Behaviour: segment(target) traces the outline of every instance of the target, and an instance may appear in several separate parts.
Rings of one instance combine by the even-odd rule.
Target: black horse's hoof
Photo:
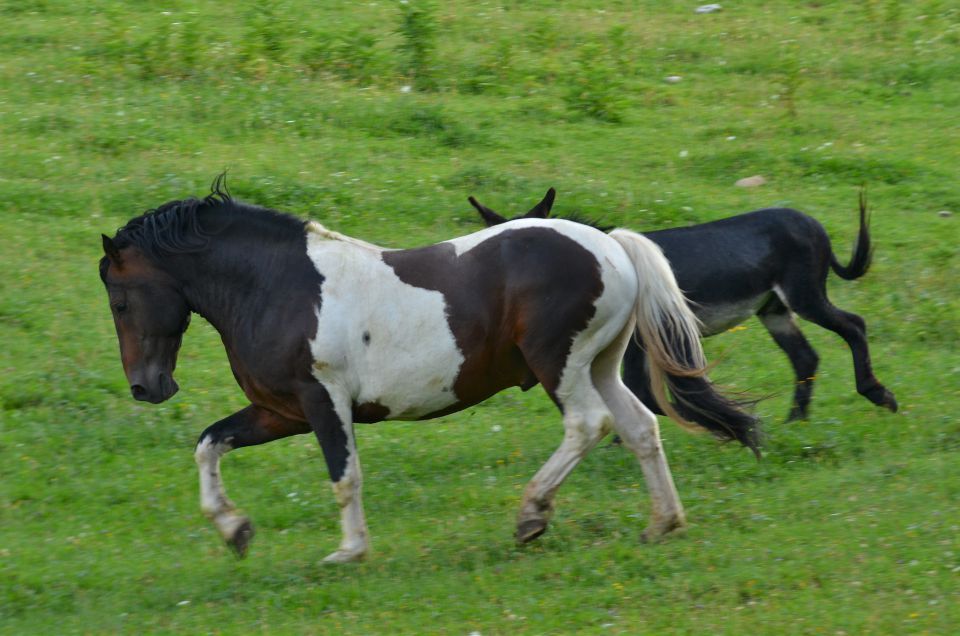
[[[886,408],[892,412],[897,412],[898,408],[898,404],[893,394],[881,384],[877,384],[861,392],[866,398],[876,405]]]
[[[230,547],[238,559],[244,558],[247,552],[250,542],[254,536],[255,532],[252,524],[249,520],[245,520],[235,531],[231,539],[227,541],[228,546]]]
[[[882,405],[895,414],[898,410],[898,404],[894,396],[890,391],[886,390],[884,396],[883,400]]]
[[[523,544],[530,542],[539,537],[546,532],[548,524],[545,519],[530,519],[519,524],[516,533],[516,539],[518,543]]]
[[[794,406],[790,411],[784,423],[791,423],[789,422],[808,420],[808,414],[806,409],[798,406]]]

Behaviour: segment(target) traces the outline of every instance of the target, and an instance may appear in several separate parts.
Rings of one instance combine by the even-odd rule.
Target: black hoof
[[[522,544],[527,543],[539,537],[545,533],[548,525],[546,519],[532,519],[518,524],[516,535],[517,542]]]
[[[884,395],[882,405],[895,414],[898,410],[898,404],[894,396],[891,392],[887,390]]]
[[[897,402],[893,394],[882,385],[878,384],[861,393],[875,405],[887,408],[892,412],[897,412],[898,408]]]
[[[794,406],[790,411],[784,423],[790,423],[788,422],[807,420],[808,418],[808,414],[806,409],[798,406]]]
[[[227,543],[238,559],[244,558],[247,552],[250,543],[255,533],[251,522],[247,519],[238,527],[233,536]]]

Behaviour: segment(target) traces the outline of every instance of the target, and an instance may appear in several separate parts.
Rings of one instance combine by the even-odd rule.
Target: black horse
[[[707,223],[643,233],[663,250],[700,323],[703,336],[716,335],[756,315],[791,361],[796,377],[796,387],[788,421],[807,418],[819,357],[794,321],[794,313],[843,337],[852,351],[857,391],[873,403],[897,412],[896,397],[873,376],[864,320],[860,316],[835,307],[826,296],[826,278],[831,268],[842,279],[853,280],[866,274],[872,258],[866,198],[861,191],[859,204],[859,231],[850,262],[845,267],[835,258],[827,232],[817,220],[795,209],[780,208],[763,209]],[[624,382],[650,408],[659,413],[650,392],[645,353],[635,342],[628,348],[624,361]],[[541,202],[525,214],[510,220],[548,217],[556,194],[552,187]],[[471,197],[468,198],[489,227],[509,221]],[[608,229],[578,216],[571,219],[604,230]],[[697,413],[681,411],[685,418],[697,420]]]

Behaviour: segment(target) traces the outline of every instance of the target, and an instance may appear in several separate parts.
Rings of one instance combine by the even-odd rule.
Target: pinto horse
[[[790,360],[796,376],[796,386],[788,421],[807,418],[819,357],[794,321],[795,314],[843,337],[852,352],[857,391],[873,403],[896,413],[898,406],[894,394],[878,381],[872,370],[864,320],[860,316],[837,308],[827,299],[826,279],[830,269],[845,280],[853,280],[867,273],[872,257],[865,195],[861,191],[858,236],[849,265],[841,265],[833,253],[829,237],[819,221],[799,211],[785,208],[763,209],[699,225],[643,233],[663,250],[700,323],[703,336],[720,334],[755,314]],[[624,382],[650,409],[662,413],[650,392],[647,364],[640,344],[629,346],[624,359]],[[511,220],[549,217],[556,193],[552,187],[541,202],[524,214]],[[505,223],[509,220],[469,196],[469,200],[489,228]],[[683,417],[698,421],[698,413],[679,407]],[[577,216],[570,219],[606,231],[610,230]]]
[[[292,216],[232,200],[219,178],[208,197],[169,202],[128,222],[112,239],[104,235],[100,269],[115,323],[123,367],[135,399],[159,404],[178,390],[173,373],[182,337],[192,312],[202,316],[220,332],[233,373],[251,404],[205,429],[194,451],[199,471],[201,508],[235,552],[245,555],[254,526],[227,497],[218,467],[222,456],[232,450],[312,431],[320,443],[341,513],[342,541],[327,562],[360,560],[368,551],[368,534],[361,501],[361,472],[353,423],[428,419],[459,411],[509,387],[541,384],[562,413],[565,432],[561,445],[525,488],[517,522],[517,540],[525,543],[546,531],[555,491],[581,459],[612,427],[637,456],[650,491],[653,513],[643,538],[653,539],[685,524],[683,512],[660,442],[656,417],[623,385],[618,370],[628,342],[636,331],[650,357],[652,385],[663,409],[684,425],[663,393],[666,385],[680,404],[712,414],[705,427],[719,438],[737,440],[757,452],[757,420],[717,393],[706,378],[696,324],[659,249],[642,236],[626,231],[602,232],[568,221],[531,219],[416,249],[390,251]]]

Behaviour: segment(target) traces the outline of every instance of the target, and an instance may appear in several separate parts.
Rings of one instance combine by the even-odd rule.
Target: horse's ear
[[[506,222],[507,220],[494,211],[481,204],[472,196],[467,199],[478,212],[484,221],[487,227],[490,227],[501,224]]]
[[[119,250],[113,240],[109,237],[102,234],[102,240],[104,252],[106,256],[112,263],[118,267],[122,265],[122,257]]]
[[[553,205],[556,193],[555,189],[551,187],[540,202],[524,215],[523,218],[546,218],[548,217]]]

